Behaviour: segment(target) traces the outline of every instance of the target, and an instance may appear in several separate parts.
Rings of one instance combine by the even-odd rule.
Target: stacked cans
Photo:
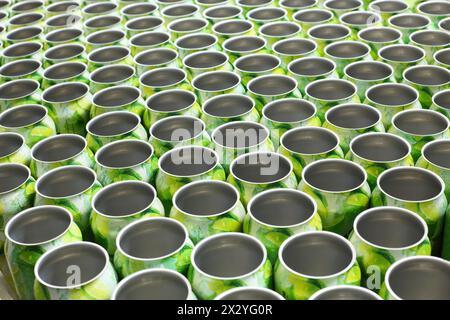
[[[18,299],[269,299],[450,299],[450,151],[449,128],[450,106],[450,2],[443,0],[420,1],[380,0],[210,0],[102,1],[0,0],[0,240]]]

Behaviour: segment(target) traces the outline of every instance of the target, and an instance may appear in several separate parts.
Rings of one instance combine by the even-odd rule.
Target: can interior
[[[93,206],[97,212],[109,217],[122,217],[141,212],[151,205],[156,195],[151,187],[145,183],[141,183],[137,181],[123,181],[125,182],[120,182],[109,185],[101,190],[96,196],[93,201]]]
[[[0,165],[0,193],[5,193],[13,190],[17,188],[27,181],[30,175],[28,170],[23,165],[8,163]]]
[[[426,66],[418,66],[407,70],[404,74],[404,78],[409,81],[413,83],[417,84],[421,86],[429,86],[444,85],[450,83],[450,71],[440,67]]]
[[[165,172],[171,175],[183,177],[184,176],[192,176],[204,174],[214,168],[218,162],[217,156],[212,152],[214,151],[205,148],[195,147],[185,147],[181,148],[177,148],[170,151],[160,160],[160,168]]]
[[[384,47],[386,49],[380,50],[379,54],[381,58],[396,62],[405,62],[416,61],[423,58],[426,55],[420,49],[414,46],[410,45],[393,45],[395,46]]]
[[[315,82],[314,82],[309,85],[306,90],[308,95],[316,99],[323,100],[339,100],[349,98],[356,93],[356,89],[354,85],[346,81],[338,79],[329,79]]]
[[[342,272],[349,267],[353,259],[353,255],[350,245],[343,240],[335,235],[327,233],[312,233],[291,239],[284,247],[281,253],[284,262],[291,270],[307,276],[316,277],[325,277],[335,275]]]
[[[131,39],[130,40],[131,44],[137,46],[155,46],[159,44],[163,44],[165,42],[169,40],[169,36],[167,33],[159,32],[145,32],[141,34],[139,34]]]
[[[120,250],[133,258],[142,259],[155,259],[162,258],[179,250],[184,244],[186,240],[186,232],[179,224],[169,219],[145,219],[127,228],[120,236],[118,243]]]
[[[39,8],[43,5],[43,2],[41,1],[25,1],[16,4],[11,8],[13,11],[20,12],[28,11]]]
[[[41,45],[39,43],[35,42],[27,42],[23,43],[20,43],[11,45],[4,49],[2,53],[3,56],[8,57],[21,57],[30,55],[40,50],[41,49]]]
[[[275,52],[285,55],[300,55],[311,52],[316,49],[316,45],[313,41],[306,39],[288,39],[288,40],[276,43],[273,48]]]
[[[265,8],[260,8],[252,10],[248,13],[248,18],[256,20],[262,21],[266,20],[267,21],[279,19],[285,16],[285,11],[280,8],[272,7],[269,7]]]
[[[302,193],[292,191],[285,189],[277,189],[263,194],[254,198],[249,205],[249,210],[252,216],[256,218],[260,222],[277,227],[283,227],[296,225],[302,223],[311,218],[314,213],[315,215],[315,207],[311,199]]]
[[[207,26],[207,22],[201,19],[193,18],[189,19],[184,19],[180,21],[176,21],[170,25],[170,29],[176,32],[185,32],[197,30],[203,28]]]
[[[426,159],[432,163],[438,166],[443,167],[450,170],[450,143],[446,140],[442,140],[440,141],[434,142],[423,149],[423,153]]]
[[[308,119],[314,115],[316,110],[315,111],[314,105],[310,103],[305,100],[297,99],[280,99],[276,101],[269,104],[263,109],[263,113],[266,118],[272,121],[283,123],[299,122]]]
[[[374,24],[380,20],[380,17],[374,13],[368,12],[351,12],[346,15],[342,17],[342,22],[352,25],[367,25]]]
[[[77,244],[59,247],[44,257],[36,271],[40,278],[47,284],[54,286],[64,287],[80,285],[91,281],[100,274],[104,270],[105,266],[108,262],[104,252],[97,247],[86,243],[77,243]],[[68,270],[73,270],[73,266],[79,267],[79,279],[74,279],[73,274]],[[76,282],[73,280],[79,280]]]
[[[262,290],[255,288],[248,288],[242,287],[242,289],[227,293],[227,294],[220,299],[221,300],[253,300],[257,301],[276,300],[280,300],[280,298],[273,293],[267,290]]]
[[[407,142],[396,136],[382,133],[376,133],[372,134],[361,136],[353,141],[351,147],[353,153],[363,159],[374,162],[390,162],[402,159],[408,155],[409,150]]]
[[[231,211],[238,201],[238,196],[235,190],[230,185],[213,181],[205,181],[189,185],[178,192],[177,196],[173,201],[180,210],[191,215],[200,216],[210,216]]]
[[[68,102],[79,99],[85,95],[89,91],[89,87],[81,83],[71,82],[73,83],[67,82],[69,83],[64,83],[59,85],[53,86],[46,90],[43,94],[43,99],[51,103],[61,103]]]
[[[20,135],[11,133],[3,132],[5,133],[0,133],[0,159],[4,157],[12,154],[21,148],[24,144],[24,140]]]
[[[80,194],[92,186],[96,177],[94,172],[84,167],[76,166],[67,166],[51,170],[39,179],[36,185],[36,190],[45,197],[52,198],[65,198]]]
[[[91,80],[98,83],[115,83],[123,81],[130,78],[134,75],[134,69],[127,65],[107,65],[102,70],[98,69],[91,73]]]
[[[181,278],[181,277],[164,270],[150,270],[147,272],[141,273],[126,280],[117,292],[115,296],[116,300],[182,300],[186,299],[189,293],[189,289],[186,284]]]
[[[233,17],[239,14],[241,11],[238,7],[230,6],[217,6],[207,11],[207,14],[205,11],[205,16],[208,18],[214,18],[218,19],[222,18]]]
[[[333,108],[328,111],[326,115],[326,119],[332,124],[341,128],[350,129],[354,129],[367,128],[373,126],[378,123],[381,119],[380,115],[375,109],[370,107],[366,105],[358,104],[345,104]]]
[[[30,245],[47,242],[61,236],[69,227],[71,223],[71,220],[68,212],[60,207],[52,206],[39,206],[32,209],[14,219],[13,222],[8,225],[8,236],[14,241],[21,244]]]
[[[201,121],[195,118],[180,116],[174,116],[172,117],[165,118],[154,124],[151,128],[151,134],[156,138],[163,141],[181,141],[188,140],[199,135],[203,131],[204,127]]]
[[[199,0],[196,2],[202,5],[210,5],[221,4],[225,2],[226,2],[228,1],[220,0]]]
[[[36,23],[43,18],[43,15],[39,13],[26,13],[24,14],[18,15],[14,17],[13,17],[9,20],[9,24],[14,25],[24,25],[29,24]]]
[[[203,74],[199,76],[194,79],[192,85],[199,90],[206,91],[223,91],[228,90],[236,86],[240,83],[240,79],[235,73],[229,72],[214,71],[212,72]]]
[[[38,27],[24,27],[15,30],[7,34],[6,38],[10,40],[21,41],[19,40],[24,40],[35,37],[42,33],[42,29]]]
[[[442,92],[435,95],[434,101],[438,106],[446,109],[450,109],[450,90],[445,90],[447,91],[442,91]]]
[[[87,37],[87,42],[89,43],[98,45],[112,43],[124,38],[125,35],[123,31],[117,30],[102,30],[104,31],[99,31],[92,34]]]
[[[315,23],[324,22],[332,18],[333,17],[332,13],[326,10],[318,9],[309,9],[307,10],[301,11],[295,14],[294,16],[295,20],[306,23]],[[343,36],[347,35],[347,30],[346,32]]]
[[[75,14],[69,14],[64,14],[58,15],[49,19],[46,21],[46,25],[52,27],[65,27],[80,21],[81,17]]]
[[[80,54],[84,51],[84,49],[81,45],[71,44],[67,44],[69,45],[65,45],[51,48],[45,52],[45,58],[51,60],[68,59],[72,57],[74,57]]]
[[[231,38],[231,39],[224,42],[224,48],[227,50],[234,52],[246,52],[258,50],[258,49],[263,48],[265,43],[263,39],[255,36],[242,36],[244,37],[239,37]]]
[[[93,103],[99,106],[108,108],[109,107],[117,107],[126,105],[130,104],[138,99],[140,95],[140,91],[133,87],[123,86],[124,87],[118,86],[113,87],[99,91],[93,98]]]
[[[279,3],[283,6],[288,8],[292,8],[299,9],[308,7],[313,6],[316,4],[317,4],[317,0],[283,0]]]
[[[214,277],[225,277],[234,278],[243,276],[256,271],[262,264],[264,257],[264,252],[260,244],[252,238],[246,236],[233,234],[223,234],[223,236],[210,238],[199,245],[193,257],[198,268],[205,273]]]
[[[272,2],[272,0],[238,0],[238,5],[245,6],[260,6],[266,4],[268,4]]]
[[[184,63],[187,67],[195,69],[205,69],[223,65],[227,61],[228,57],[224,54],[219,52],[207,51],[206,52],[202,52],[187,57],[184,61]]]
[[[196,100],[195,96],[190,92],[186,91],[174,90],[167,90],[152,96],[147,100],[147,106],[152,110],[159,112],[174,112],[185,109],[193,104]]]
[[[448,263],[443,261],[438,261],[419,258],[405,261],[392,270],[388,281],[393,292],[402,299],[409,300],[450,300],[450,294],[450,267]]]
[[[269,71],[279,66],[281,62],[275,56],[267,54],[260,54],[262,55],[256,54],[258,55],[248,55],[243,57],[236,61],[235,67],[244,72],[260,72]]]
[[[401,37],[401,32],[400,32],[395,29],[390,28],[386,27],[379,27],[381,28],[366,29],[362,32],[361,32],[360,36],[362,39],[370,42],[381,43],[391,42],[397,40]],[[393,1],[392,2],[401,2],[397,0]]]
[[[314,300],[376,300],[373,293],[371,294],[370,292],[359,287],[352,288],[350,287],[336,287],[326,291],[318,295]]]
[[[75,77],[81,74],[86,71],[86,67],[83,63],[75,62],[66,62],[68,63],[57,64],[50,67],[44,72],[44,76],[48,79],[52,79],[59,80],[67,79]]]
[[[356,229],[359,235],[363,240],[380,247],[386,248],[399,249],[419,244],[426,237],[426,231],[422,222],[412,213],[408,213],[402,210],[389,207],[387,208],[381,208],[373,209],[361,217],[356,224]]]
[[[131,30],[139,30],[152,29],[157,27],[163,24],[164,21],[161,18],[157,17],[153,17],[149,16],[151,17],[143,17],[134,19],[130,21],[126,24],[126,27]]]
[[[120,17],[112,16],[99,16],[94,18],[87,21],[86,20],[85,26],[89,28],[104,28],[112,26],[120,22]]]
[[[344,10],[352,9],[356,9],[362,6],[362,5],[361,1],[355,0],[329,0],[331,1],[327,1],[326,7],[329,9]]]
[[[212,45],[217,42],[216,38],[209,34],[204,33],[206,34],[195,34],[186,36],[177,40],[176,43],[177,46],[183,49],[192,50],[199,49],[211,46]]]
[[[76,135],[57,135],[48,138],[44,140],[38,144],[33,149],[32,154],[34,158],[38,161],[53,162],[61,161],[72,158],[82,152],[86,146],[85,140],[81,137]]]
[[[144,66],[155,66],[167,63],[174,60],[177,56],[177,54],[175,51],[168,49],[161,48],[159,49],[155,49],[146,51],[138,55],[135,59],[136,63],[137,63]]]
[[[38,105],[23,105],[18,108],[14,108],[10,109],[6,112],[3,112],[0,116],[0,125],[9,128],[16,128],[25,127],[29,125],[33,124],[41,120],[46,115],[46,111],[45,107]]]
[[[260,33],[266,36],[275,37],[285,37],[290,35],[294,35],[296,33],[300,31],[300,27],[294,23],[292,22],[275,22],[271,24],[263,26],[259,29]]]
[[[114,169],[129,168],[139,165],[149,159],[153,153],[153,149],[150,144],[146,143],[145,141],[130,139],[131,140],[126,139],[105,145],[96,153],[96,160],[99,165]]]
[[[429,3],[424,3],[420,4],[419,9],[422,12],[426,14],[435,15],[445,16],[450,15],[450,5],[448,2],[444,1],[433,1]]]
[[[186,75],[184,71],[180,69],[170,68],[161,68],[153,70],[146,73],[141,79],[142,84],[151,87],[162,87],[174,85],[180,82],[186,78]]]
[[[130,5],[124,8],[123,10],[123,14],[128,15],[137,15],[141,14],[150,13],[156,10],[157,8],[158,7],[154,4],[148,3],[135,3],[137,4]]]
[[[78,2],[74,1],[63,1],[65,2],[58,3],[54,3],[52,4],[47,7],[47,11],[53,13],[62,13],[74,8],[79,8],[80,6],[80,4]]]
[[[303,176],[306,182],[314,188],[322,190],[326,192],[344,192],[352,190],[361,186],[365,181],[365,175],[363,170],[352,162],[339,160],[326,160],[328,161],[317,162],[313,163],[303,171]]]
[[[52,42],[63,42],[75,39],[81,36],[83,32],[79,29],[73,28],[70,28],[66,29],[62,29],[48,34],[46,38],[47,41]]]
[[[239,121],[227,123],[217,128],[212,138],[214,142],[221,146],[224,146],[230,148],[247,148],[259,145],[268,138],[268,131],[261,125],[257,123],[251,122],[244,122]]]
[[[408,5],[405,3],[401,1],[393,0],[385,0],[383,1],[378,1],[376,2],[377,10],[381,12],[392,13],[394,13],[402,11],[407,9]]]
[[[36,81],[23,79],[25,80],[16,80],[8,82],[0,86],[0,99],[16,99],[27,96],[31,94],[39,88],[39,84]]]
[[[388,195],[404,201],[427,201],[439,195],[443,189],[441,184],[437,177],[426,171],[417,169],[413,167],[401,167],[396,169],[392,169],[381,176],[378,181],[380,188]]]
[[[333,40],[343,38],[349,35],[350,33],[349,29],[344,26],[340,25],[327,25],[326,24],[310,29],[309,34],[311,36],[318,39],[331,40]]]
[[[431,30],[429,31],[424,31],[416,33],[411,36],[411,40],[419,44],[419,45],[434,46],[445,46],[449,44],[450,42],[450,35],[449,33],[444,31]]]
[[[305,76],[317,76],[330,73],[335,69],[335,65],[329,59],[323,58],[318,57],[316,58],[303,58],[296,61],[289,65],[289,70],[296,75]]]
[[[98,49],[93,52],[89,55],[89,59],[93,62],[102,63],[121,60],[130,54],[130,50],[125,47],[106,47],[104,48]]]
[[[210,115],[217,117],[230,118],[244,114],[248,112],[252,109],[254,105],[253,101],[249,97],[242,95],[221,95],[216,98],[207,100],[203,106],[204,112]]]
[[[183,4],[175,6],[171,7],[168,7],[164,10],[161,13],[166,16],[171,17],[177,17],[189,15],[194,13],[199,10],[198,9],[195,5],[186,4]]]
[[[358,80],[367,81],[373,81],[386,79],[390,77],[393,73],[391,68],[387,65],[383,63],[372,62],[357,62],[349,66],[345,70],[345,72],[348,76]]]
[[[270,76],[258,77],[251,81],[248,86],[248,90],[249,90],[255,94],[258,95],[274,96],[286,94],[294,90],[297,86],[296,81],[289,77],[280,75],[272,75]]]
[[[95,3],[85,8],[84,12],[90,14],[103,14],[107,12],[109,12],[117,8],[117,5],[113,3],[103,2],[99,3]]]
[[[218,33],[223,34],[236,34],[245,32],[250,30],[254,27],[253,26],[250,22],[243,20],[230,20],[213,26],[213,30]]]
[[[121,112],[117,113],[107,113],[100,117],[95,118],[88,126],[88,129],[92,134],[102,136],[111,136],[120,135],[126,133],[135,128],[139,123],[139,118],[130,112]]]
[[[437,53],[436,52],[435,59],[436,61],[442,64],[449,65],[450,65],[450,49],[447,49],[440,51]],[[450,22],[450,19],[449,20]]]
[[[448,120],[442,115],[436,112],[425,110],[413,110],[409,111],[400,113],[394,118],[393,123],[397,128],[409,134],[416,135],[434,135],[442,133],[448,129]]]
[[[231,168],[232,174],[240,180],[246,182],[258,184],[273,183],[287,177],[291,172],[291,166],[289,160],[274,153],[266,153],[262,152],[260,153],[256,153],[248,154],[239,158],[233,163]]]
[[[389,106],[395,106],[406,105],[414,102],[418,97],[417,92],[412,88],[405,85],[391,84],[382,84],[384,85],[379,85],[368,90],[366,94],[369,99],[376,103]]]
[[[446,18],[448,19],[441,20],[440,25],[441,28],[447,31],[450,31],[450,19]]]
[[[322,154],[334,150],[339,144],[338,137],[327,129],[318,127],[300,127],[287,131],[282,137],[281,142],[284,147],[290,151],[295,153],[307,155]]]
[[[430,22],[430,20],[425,16],[424,16],[417,14],[404,14],[397,16],[393,17],[390,21],[392,25],[403,28],[408,29],[418,29],[426,27]]]

